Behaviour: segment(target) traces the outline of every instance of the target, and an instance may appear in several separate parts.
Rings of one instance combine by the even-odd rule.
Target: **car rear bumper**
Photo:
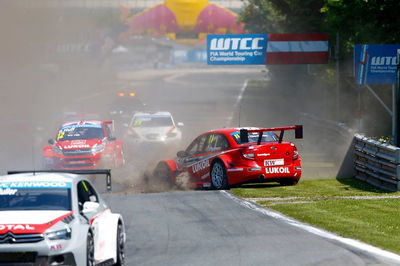
[[[300,162],[295,163],[290,165],[276,166],[271,167],[269,166],[243,167],[227,168],[228,184],[232,185],[249,182],[273,182],[278,181],[281,179],[286,179],[290,178],[298,181],[301,177],[302,173],[302,170]]]

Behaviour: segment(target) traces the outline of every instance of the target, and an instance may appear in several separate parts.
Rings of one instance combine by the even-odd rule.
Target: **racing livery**
[[[124,248],[126,239],[123,219],[120,214],[112,213],[110,209],[87,179],[79,175],[68,173],[31,173],[9,174],[0,178],[0,265],[117,265],[124,265]]]
[[[303,133],[302,126],[296,126],[269,128],[235,128],[215,130],[204,133],[197,137],[188,147],[185,151],[179,151],[176,159],[158,162],[153,174],[157,179],[166,183],[179,185],[183,183],[191,187],[198,188],[226,189],[234,185],[251,182],[257,183],[262,182],[278,182],[283,185],[293,185],[298,182],[302,174],[301,161],[297,148],[293,143],[282,141],[285,130],[295,130],[296,138],[302,138]],[[280,131],[279,135],[274,132]]]
[[[139,112],[134,114],[128,128],[126,139],[129,141],[136,143],[146,143],[169,144],[175,144],[179,143],[182,137],[182,133],[178,127],[184,125],[180,123],[175,124],[174,120],[171,113],[167,112],[145,113]]]
[[[113,135],[112,121],[84,120],[80,121],[74,121],[65,123],[60,127],[55,140],[49,139],[49,145],[43,147],[42,153],[44,160],[44,167],[47,169],[87,169],[110,168],[117,168],[124,164],[124,158],[122,142],[117,140]]]

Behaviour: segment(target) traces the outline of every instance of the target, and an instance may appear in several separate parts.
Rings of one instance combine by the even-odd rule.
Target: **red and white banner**
[[[266,57],[266,64],[317,64],[328,63],[329,57],[329,52],[328,33],[296,33],[294,34],[268,34],[267,50]]]

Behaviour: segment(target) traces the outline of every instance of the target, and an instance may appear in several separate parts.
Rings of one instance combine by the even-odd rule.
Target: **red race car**
[[[44,166],[48,169],[84,169],[107,168],[117,168],[124,164],[124,158],[122,146],[122,142],[117,140],[112,134],[113,130],[112,125],[112,121],[94,121],[85,120],[81,121],[76,121],[65,123],[60,127],[55,141],[52,139],[48,140],[50,145],[43,147],[42,153],[44,160]]]
[[[264,182],[278,182],[283,185],[295,185],[299,180],[302,174],[301,161],[297,148],[293,143],[282,141],[285,130],[295,130],[295,138],[303,138],[303,126],[296,126],[269,128],[240,128],[223,129],[206,132],[197,137],[188,147],[185,151],[178,151],[177,158],[159,162],[153,173],[156,179],[172,184],[186,184],[193,188],[226,189],[233,185],[251,182],[255,183]]]

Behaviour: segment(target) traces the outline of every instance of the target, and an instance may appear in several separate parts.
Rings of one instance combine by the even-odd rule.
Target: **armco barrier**
[[[395,191],[400,190],[400,148],[387,144],[385,144],[359,134],[355,134],[354,142],[355,162],[354,160],[356,173],[355,177],[360,180],[362,180],[375,186],[386,190]]]

